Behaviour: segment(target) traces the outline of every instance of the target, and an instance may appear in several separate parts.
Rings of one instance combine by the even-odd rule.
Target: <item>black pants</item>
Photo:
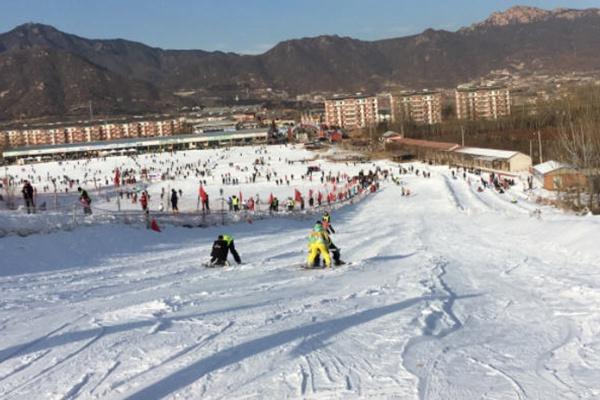
[[[234,258],[235,262],[239,264],[241,263],[241,258],[237,252],[237,251],[235,248],[234,242],[232,241],[229,246],[229,250]]]
[[[31,213],[31,212],[35,213],[35,207],[33,199],[29,198],[25,198],[25,204],[27,209],[27,213]]]

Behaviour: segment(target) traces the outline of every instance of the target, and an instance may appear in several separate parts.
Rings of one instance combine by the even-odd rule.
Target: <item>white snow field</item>
[[[505,195],[488,190],[481,193],[461,178],[452,180],[448,167],[414,166],[432,172],[430,179],[412,174],[400,177],[413,194],[401,197],[402,186],[386,181],[378,192],[333,212],[334,239],[348,265],[328,270],[304,270],[298,266],[305,261],[307,237],[316,216],[269,218],[246,223],[191,229],[167,225],[160,234],[136,225],[99,223],[70,230],[22,237],[11,234],[0,239],[0,398],[5,399],[594,399],[600,398],[600,218],[574,216],[544,207],[541,220],[529,215],[538,206],[527,202],[518,185]],[[203,268],[213,241],[222,231],[233,235],[244,264],[221,268]],[[320,161],[326,168],[356,171],[371,165],[345,166]],[[112,170],[111,159],[97,163],[99,169]],[[261,182],[264,199],[273,185]],[[396,164],[381,162],[397,174]],[[218,191],[219,181],[208,189]]]

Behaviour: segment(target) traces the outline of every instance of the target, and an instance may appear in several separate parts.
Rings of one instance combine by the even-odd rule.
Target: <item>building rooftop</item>
[[[372,94],[364,94],[360,93],[362,94],[344,95],[335,95],[325,99],[328,100],[337,100],[354,99],[371,98],[376,96]]]
[[[404,91],[399,93],[399,96],[403,97],[417,95],[424,95],[441,94],[441,91],[432,90],[424,89],[425,90],[417,91]]]
[[[540,175],[544,175],[563,168],[574,168],[571,165],[552,160],[537,165],[533,167],[534,172]]]
[[[484,86],[478,85],[480,86],[463,86],[461,85],[456,88],[457,91],[462,92],[468,92],[484,90],[496,90],[507,89],[507,87],[505,86],[500,85]]]
[[[497,159],[510,159],[521,152],[515,151],[501,150],[484,148],[470,147],[463,147],[456,150],[455,151],[459,153],[465,154],[477,157],[483,157]]]
[[[451,151],[455,149],[460,147],[458,144],[454,143],[423,140],[407,138],[397,137],[393,137],[388,140],[392,143],[395,143],[412,146],[416,146],[426,148],[448,151]]]

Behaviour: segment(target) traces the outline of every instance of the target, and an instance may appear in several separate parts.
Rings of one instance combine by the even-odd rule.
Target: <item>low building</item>
[[[480,170],[504,172],[524,172],[529,171],[532,165],[531,157],[517,151],[500,150],[494,149],[471,147],[462,147],[454,150],[450,162],[454,165],[466,168],[480,169]]]
[[[32,161],[38,161],[54,159],[63,159],[102,155],[107,153],[112,154],[125,154],[140,151],[154,151],[164,149],[179,149],[179,150],[222,146],[250,144],[262,144],[267,142],[268,134],[268,128],[252,130],[244,130],[232,132],[218,132],[158,137],[143,137],[115,140],[84,143],[72,143],[57,145],[32,146],[10,149],[3,151],[4,160],[13,161],[25,160]]]
[[[398,133],[394,131],[387,131],[381,135],[381,141],[386,142],[394,138],[403,138],[404,136],[400,133]]]
[[[415,158],[440,164],[447,164],[462,167],[490,171],[516,173],[529,171],[532,165],[530,157],[517,151],[512,151],[471,147],[462,147],[456,143],[440,142],[397,137],[393,136],[385,140],[385,149],[392,152],[396,159],[407,160],[409,155]]]
[[[223,131],[235,131],[238,123],[234,120],[224,119],[225,120],[210,121],[198,123],[193,125],[193,132],[196,133],[214,132]]]
[[[574,188],[582,188],[586,186],[587,182],[586,176],[574,167],[570,165],[554,161],[548,161],[537,165],[532,168],[533,175],[542,181],[544,189],[553,191],[558,190],[566,190]]]
[[[102,122],[84,122],[75,125],[51,124],[4,131],[0,131],[0,142],[7,148],[16,148],[27,146],[54,145],[72,143],[84,143],[125,138],[168,136],[182,133],[185,126],[183,118],[174,118],[168,119],[157,118],[132,121],[117,120]]]
[[[416,158],[437,163],[447,163],[450,157],[449,153],[460,147],[458,144],[454,143],[430,141],[399,137],[392,137],[386,140],[385,145],[386,151],[390,151],[395,153],[399,153],[403,155],[403,159],[407,159],[406,155],[409,154]]]

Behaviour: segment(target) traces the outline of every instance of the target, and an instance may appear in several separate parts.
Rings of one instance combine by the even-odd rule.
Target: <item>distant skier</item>
[[[233,237],[229,235],[219,235],[217,239],[213,244],[211,255],[211,259],[210,264],[217,266],[223,266],[228,265],[227,258],[230,251],[235,260],[237,264],[241,264],[241,259],[235,248],[234,241]]]
[[[149,196],[146,191],[143,191],[140,197],[139,201],[141,205],[143,211],[147,211],[148,207],[148,204]]]
[[[173,213],[177,214],[179,212],[178,207],[178,199],[177,191],[174,189],[172,189],[171,200],[171,205],[173,212]]]
[[[318,220],[309,236],[309,254],[307,260],[307,268],[314,268],[316,265],[315,261],[316,261],[317,255],[322,256],[325,263],[325,268],[331,267],[331,260],[328,249],[328,238],[327,234],[322,225],[321,221]]]
[[[80,195],[79,200],[81,204],[82,204],[84,209],[84,213],[90,215],[92,214],[91,203],[92,201],[86,190],[85,190],[80,187],[78,187],[78,191]]]

